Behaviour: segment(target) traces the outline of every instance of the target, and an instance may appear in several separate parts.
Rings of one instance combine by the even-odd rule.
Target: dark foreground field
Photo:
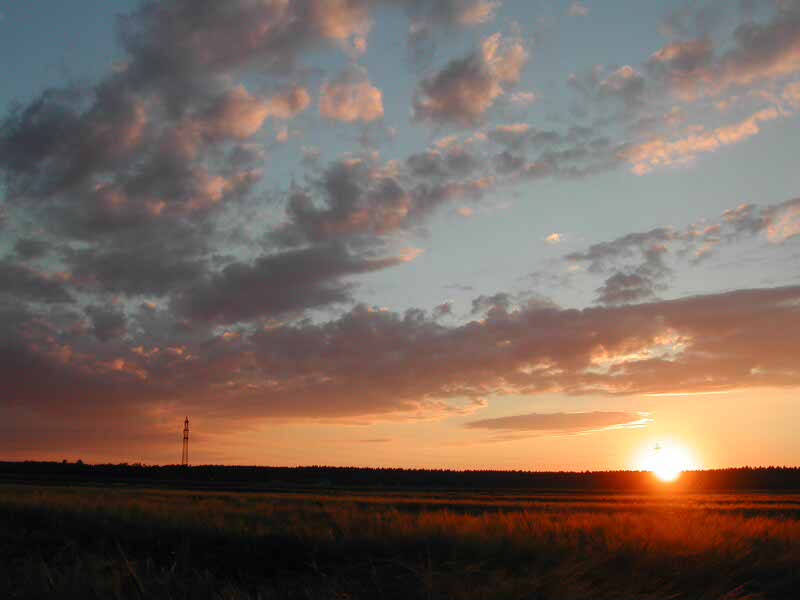
[[[794,598],[800,589],[800,495],[772,493],[704,494],[653,492],[643,494],[480,492],[277,491],[257,493],[112,487],[77,487],[0,484],[0,598],[146,598],[451,599],[705,598],[709,599]]]

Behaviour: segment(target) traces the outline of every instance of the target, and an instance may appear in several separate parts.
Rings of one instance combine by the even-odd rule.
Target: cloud
[[[513,300],[510,294],[502,292],[489,296],[482,295],[472,300],[472,309],[471,313],[474,315],[484,313],[500,312],[503,313],[508,311],[512,304]]]
[[[131,78],[143,85],[163,87],[175,94],[181,103],[185,102],[184,93],[193,88],[202,88],[201,81],[218,73],[231,71],[257,61],[260,68],[284,73],[294,68],[301,52],[318,46],[338,45],[347,49],[363,49],[371,24],[369,13],[370,3],[366,0],[303,0],[296,2],[250,2],[246,0],[235,0],[222,6],[210,0],[203,0],[199,3],[186,0],[177,0],[164,3],[149,2],[121,21],[122,42],[132,58],[126,70]],[[176,78],[172,84],[167,77]]]
[[[593,272],[603,272],[608,266],[621,258],[633,255],[648,255],[652,258],[656,257],[664,244],[676,239],[676,234],[673,230],[666,228],[656,228],[645,232],[630,233],[608,242],[602,242],[591,245],[585,252],[575,252],[568,254],[565,258],[570,261],[589,263],[589,269]]]
[[[433,311],[433,318],[435,319],[442,318],[446,316],[452,315],[453,312],[452,303],[446,302],[436,306]]]
[[[733,243],[744,237],[762,235],[773,244],[782,244],[800,234],[800,199],[791,199],[784,202],[763,207],[750,204],[744,204],[724,212],[717,222],[704,222],[679,229],[659,227],[648,231],[629,233],[610,241],[593,244],[586,250],[566,254],[564,259],[574,265],[587,264],[589,273],[607,275],[604,283],[597,291],[596,301],[603,304],[623,304],[654,299],[658,292],[665,290],[673,270],[668,263],[668,257],[687,258],[691,264],[696,264],[709,258],[720,245]]]
[[[534,305],[514,311],[491,310],[484,320],[447,328],[416,311],[407,311],[404,315],[358,307],[337,320],[318,325],[280,326],[255,333],[243,350],[263,368],[271,383],[263,382],[253,397],[267,414],[378,413],[424,406],[432,399],[487,396],[494,394],[532,394],[545,392],[628,394],[715,390],[768,385],[796,385],[800,378],[794,359],[797,347],[795,331],[800,327],[800,287],[740,291],[615,308],[570,310]],[[231,377],[232,364],[221,377]]]
[[[586,17],[589,13],[589,9],[585,5],[580,2],[572,2],[569,8],[569,15],[576,17]]]
[[[645,89],[645,80],[643,76],[630,66],[625,65],[616,70],[598,83],[598,90],[601,96],[620,98],[625,104],[626,108],[631,109],[641,105],[642,101],[642,96]]]
[[[92,333],[99,341],[104,342],[123,337],[127,332],[127,320],[123,311],[116,307],[110,306],[106,307],[96,306],[89,306],[86,310],[92,325]]]
[[[300,310],[350,301],[350,285],[342,282],[340,278],[382,269],[404,263],[414,257],[405,256],[371,259],[353,255],[340,245],[329,244],[261,256],[251,263],[235,262],[180,293],[175,306],[177,313],[189,319],[202,322],[231,323],[259,318],[273,317]]]
[[[218,140],[227,138],[245,140],[255,135],[262,127],[267,118],[272,117],[278,119],[291,119],[306,109],[310,102],[310,97],[306,89],[299,86],[292,87],[269,98],[257,98],[250,94],[243,85],[237,85],[223,94],[207,113],[181,123],[177,135],[187,138],[203,136]],[[184,144],[190,144],[193,140],[185,139]]]
[[[118,167],[131,157],[142,144],[148,120],[148,110],[144,101],[129,94],[100,88],[96,92],[95,104],[87,111],[80,113],[84,92],[75,88],[47,90],[26,106],[17,105],[5,118],[0,129],[0,168],[7,175],[10,195],[25,194],[51,195],[78,185],[94,174]]]
[[[683,6],[669,11],[659,25],[659,32],[664,36],[670,38],[680,37],[705,36],[711,34],[714,29],[724,21],[725,11],[732,4],[727,2],[712,2],[705,4],[699,4]],[[753,4],[747,1],[737,3],[740,15],[747,19],[752,18]]]
[[[497,11],[502,3],[498,0],[410,0],[403,3],[411,17],[411,24],[409,30],[409,44],[413,61],[418,64],[427,60],[433,55],[437,30],[447,33],[452,30],[482,25],[493,20]]]
[[[0,261],[0,296],[9,296],[17,299],[47,303],[73,303],[72,295],[68,292],[64,280],[58,276],[46,274],[24,265],[17,264],[7,258]]]
[[[464,126],[473,125],[480,121],[484,114],[505,91],[504,85],[511,86],[518,83],[522,69],[528,58],[528,53],[520,38],[514,37],[504,38],[498,33],[485,39],[479,49],[462,58],[453,60],[442,69],[421,81],[415,93],[413,105],[415,119]]]
[[[656,278],[645,273],[633,271],[635,272],[616,272],[606,280],[603,286],[597,290],[597,302],[604,304],[620,304],[633,303],[654,298],[659,287]]]
[[[480,319],[448,327],[416,308],[400,313],[360,305],[330,321],[268,321],[233,337],[177,328],[163,344],[129,326],[128,349],[117,340],[102,346],[71,333],[70,320],[62,317],[61,324],[0,305],[0,392],[13,402],[4,406],[7,423],[26,423],[14,407],[22,406],[48,418],[67,415],[75,428],[102,417],[103,411],[144,416],[131,421],[149,427],[154,417],[176,402],[200,419],[211,418],[233,431],[257,419],[281,418],[414,417],[451,414],[466,402],[481,406],[483,399],[509,394],[630,395],[711,392],[746,388],[800,385],[800,374],[796,362],[800,332],[800,287],[790,287],[736,291],[641,304],[578,310],[533,304],[510,310],[491,310]],[[257,264],[240,277],[223,273],[213,310],[201,294],[198,314],[230,320],[253,311],[263,312],[263,303],[273,302]],[[254,298],[249,306],[227,304],[221,290],[230,284],[247,286]],[[296,277],[310,277],[300,270]]]
[[[478,169],[480,165],[480,159],[468,148],[453,144],[443,150],[435,149],[413,154],[406,159],[406,164],[413,175],[426,179],[431,178],[445,179],[449,177],[468,175]]]
[[[510,99],[511,103],[520,106],[528,106],[532,104],[537,101],[538,97],[534,92],[517,91],[512,93]]]
[[[234,1],[223,6],[207,1],[196,2],[143,2],[136,11],[120,18],[119,39],[125,55],[118,68],[94,85],[48,89],[32,101],[9,112],[0,128],[0,169],[7,187],[7,200],[14,216],[26,215],[35,205],[37,223],[60,255],[52,257],[69,265],[82,292],[168,295],[200,279],[220,230],[219,216],[233,203],[241,203],[262,176],[263,149],[249,141],[269,119],[284,121],[302,113],[311,104],[308,90],[291,82],[292,70],[301,51],[327,45],[349,45],[369,30],[368,3],[355,0],[289,3]],[[65,300],[58,284],[29,271],[13,268],[18,290]],[[262,73],[288,75],[263,86],[271,91],[254,93],[234,81],[240,70],[257,64]],[[20,256],[35,257],[31,243],[20,245]]]
[[[760,132],[760,124],[780,118],[782,114],[776,108],[770,107],[758,111],[742,121],[710,130],[701,125],[690,128],[685,136],[671,139],[665,135],[658,135],[645,142],[634,145],[622,151],[622,156],[632,165],[631,170],[638,175],[644,175],[656,168],[692,163],[700,154],[714,152],[725,146],[734,144],[749,138]]]
[[[497,143],[513,149],[521,147],[526,142],[536,135],[536,132],[528,123],[517,123],[505,124],[496,126],[487,133],[488,138]]]
[[[307,243],[322,243],[333,240],[357,241],[361,244],[382,245],[385,237],[417,225],[443,204],[458,199],[480,197],[495,184],[493,176],[477,175],[473,172],[481,166],[479,161],[468,152],[453,148],[445,152],[435,151],[413,155],[403,163],[380,164],[368,158],[348,158],[334,161],[306,186],[295,186],[289,196],[286,211],[287,221],[270,233],[270,241],[282,246],[297,246]]]
[[[665,80],[669,86],[685,97],[690,98],[694,97],[697,80],[706,76],[705,72],[713,59],[713,42],[708,38],[670,43],[653,54],[646,63],[647,71],[657,78]]]
[[[559,244],[562,240],[562,235],[559,233],[551,233],[545,238],[545,242],[552,245]]]
[[[332,163],[324,172],[320,180],[311,188],[297,188],[291,193],[286,210],[290,221],[273,232],[272,239],[283,245],[296,245],[307,242],[319,243],[329,240],[365,235],[376,235],[397,229],[408,219],[412,206],[412,198],[398,180],[389,173],[382,173],[366,161],[358,159],[347,159]],[[314,200],[316,190],[322,195],[323,206],[319,207]]]
[[[88,249],[74,252],[68,257],[75,279],[88,291],[95,287],[103,291],[134,296],[139,295],[164,296],[171,292],[199,279],[205,271],[206,262],[195,255],[201,250],[185,246],[177,240],[150,246],[144,246],[137,250],[125,249],[121,243],[118,248],[98,249]]]
[[[406,4],[412,15],[412,31],[432,25],[448,27],[457,26],[477,26],[493,20],[497,11],[501,5],[500,0],[440,0],[426,1],[412,0]]]
[[[565,131],[537,129],[524,122],[498,125],[488,130],[485,134],[486,139],[502,147],[503,151],[493,156],[493,161],[499,174],[508,176],[507,181],[512,182],[519,179],[530,179],[548,177],[556,177],[564,179],[573,179],[580,178],[612,169],[619,165],[627,145],[614,145],[608,137],[598,135],[592,127],[574,126]],[[527,154],[530,150],[538,151],[538,156],[532,160]]]
[[[791,84],[790,84],[785,87],[782,96],[784,101],[790,105],[795,108],[800,108],[800,82],[796,82]]]
[[[37,259],[46,255],[51,249],[51,244],[44,240],[32,238],[18,238],[14,245],[14,250],[17,256],[25,260]]]
[[[749,19],[735,30],[731,47],[721,54],[713,55],[711,42],[707,36],[688,41],[672,43],[653,55],[648,64],[656,75],[664,79],[682,97],[690,99],[704,95],[717,95],[735,86],[747,86],[763,81],[789,76],[800,69],[800,5],[794,0],[777,3],[777,9],[769,21],[762,23]]]
[[[798,233],[796,200],[770,207],[748,206],[723,215],[716,229],[672,230],[586,250],[572,260],[605,279],[598,293],[602,305],[576,311],[502,292],[475,297],[468,320],[451,319],[452,305],[398,312],[354,304],[359,276],[407,263],[419,253],[407,238],[446,204],[464,212],[490,191],[528,178],[581,177],[617,166],[635,154],[604,136],[607,123],[545,130],[514,121],[450,138],[391,161],[368,149],[322,162],[320,150],[305,150],[304,173],[288,186],[276,180],[290,165],[270,173],[277,144],[303,135],[295,119],[311,106],[310,82],[322,80],[321,117],[366,124],[381,119],[384,97],[358,66],[326,75],[307,67],[320,51],[341,51],[351,63],[366,49],[374,15],[388,4],[370,0],[229,1],[170,0],[141,3],[136,11],[120,18],[121,61],[96,84],[49,89],[9,112],[0,127],[0,169],[6,192],[2,216],[8,254],[0,261],[0,389],[3,421],[23,431],[29,414],[68,419],[75,432],[88,433],[88,424],[117,413],[135,428],[151,427],[176,405],[236,429],[246,418],[336,418],[371,415],[409,418],[466,413],[495,395],[680,393],[762,385],[796,385],[797,288],[750,290],[666,302],[652,301],[671,273],[667,256],[698,255],[743,236],[758,235],[775,244],[791,243]],[[494,108],[512,103],[515,114],[535,99],[532,92],[514,92],[529,54],[525,42],[516,34],[488,36],[474,51],[420,77],[414,100],[415,118],[428,124],[468,126],[483,122]],[[410,14],[412,45],[432,32],[489,24],[500,3],[486,0],[401,0],[390,4]],[[598,69],[587,93],[615,107],[638,108],[647,97],[646,67]],[[666,72],[714,70],[721,58],[701,45],[664,50],[656,60]],[[730,144],[753,129],[745,123],[740,129],[688,130],[681,137],[711,133]],[[797,95],[790,85],[780,101],[791,107]],[[641,151],[639,163],[655,168],[651,154]],[[668,148],[666,157],[679,162],[682,153]],[[129,439],[148,439],[136,429]]]
[[[323,83],[320,92],[320,114],[326,118],[351,123],[357,121],[370,122],[383,117],[383,104],[381,91],[370,83],[365,70],[357,67],[352,67],[341,73],[331,81]]]
[[[647,80],[638,70],[629,65],[624,65],[610,71],[604,65],[596,65],[588,71],[578,74],[572,74],[568,79],[569,86],[578,93],[578,97],[583,101],[584,107],[577,110],[586,110],[587,106],[594,110],[610,108],[616,110],[621,107],[623,111],[614,115],[614,119],[628,119],[636,115],[644,108],[647,89]]]
[[[736,208],[726,211],[722,216],[722,221],[731,228],[730,235],[736,236],[742,234],[753,235],[759,233],[765,233],[770,241],[777,243],[782,243],[800,234],[800,198],[795,198],[776,205],[761,207],[750,204],[743,204]]]
[[[593,411],[580,413],[533,413],[479,420],[466,423],[465,427],[472,429],[484,429],[493,431],[508,432],[555,433],[583,433],[603,430],[636,427],[642,427],[649,419],[638,413]]]

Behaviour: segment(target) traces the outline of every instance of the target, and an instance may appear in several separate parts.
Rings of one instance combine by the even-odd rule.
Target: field
[[[285,489],[254,493],[113,486],[60,486],[1,484],[0,497],[0,598],[51,598],[400,599],[646,599],[693,598],[734,600],[793,597],[800,587],[800,495],[772,493],[678,493],[667,489],[652,493],[423,491]]]

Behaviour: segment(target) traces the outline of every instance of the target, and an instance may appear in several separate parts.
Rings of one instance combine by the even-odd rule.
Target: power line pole
[[[181,466],[188,466],[189,454],[189,425],[188,416],[187,416],[184,423],[183,438],[182,453]]]

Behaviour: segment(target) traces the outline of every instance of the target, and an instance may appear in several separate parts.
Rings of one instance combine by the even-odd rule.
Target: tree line
[[[185,467],[174,465],[114,464],[85,464],[81,461],[73,462],[24,461],[20,462],[0,462],[0,481],[78,484],[108,483],[112,484],[149,485],[217,489],[266,489],[288,487],[344,488],[479,489],[610,491],[641,491],[671,489],[683,491],[760,490],[800,490],[800,467],[746,467],[684,472],[676,482],[665,484],[656,480],[652,473],[640,471],[586,471],[580,472],[558,471],[413,469],[315,466],[292,467],[204,465]]]

